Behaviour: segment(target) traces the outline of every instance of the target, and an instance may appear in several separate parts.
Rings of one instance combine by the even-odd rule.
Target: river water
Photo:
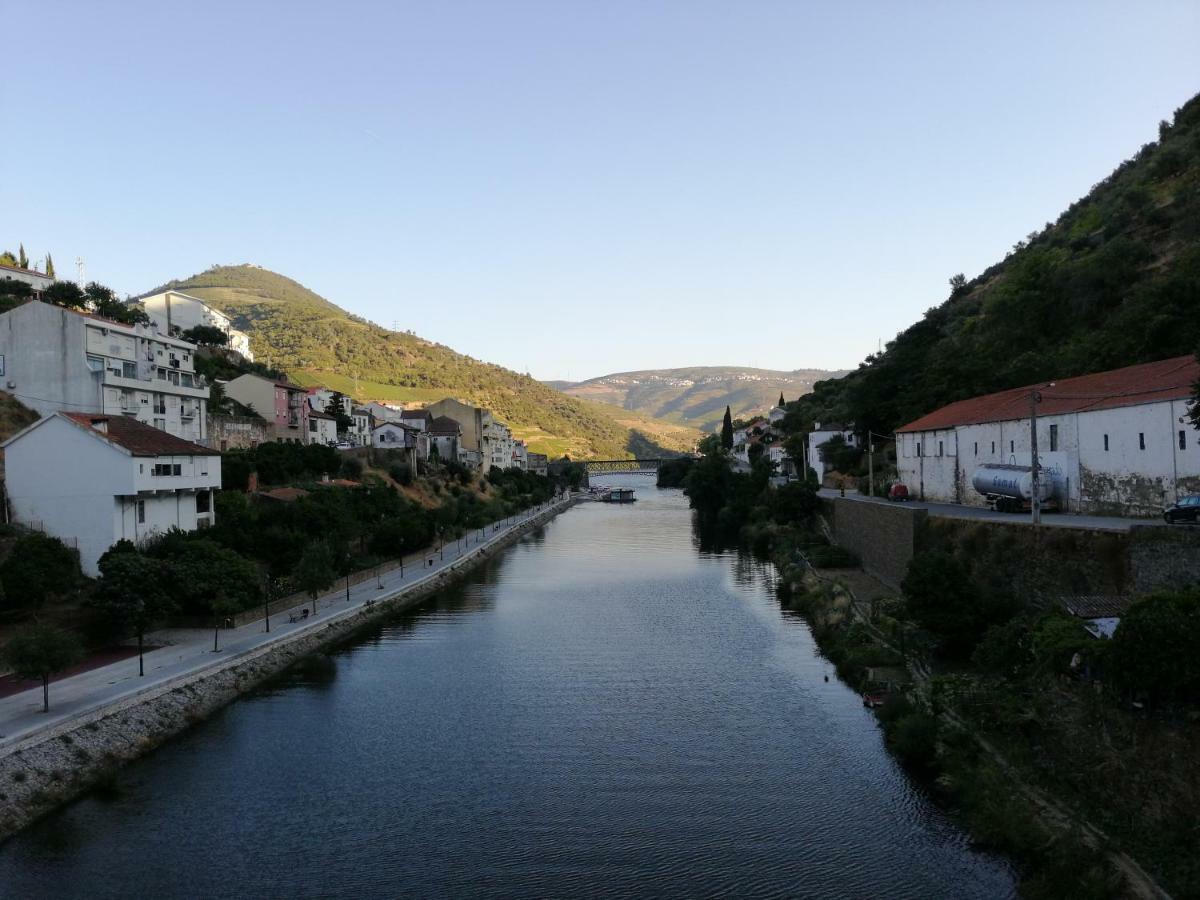
[[[737,554],[701,552],[683,496],[627,475],[641,499],[634,505],[582,504],[527,538],[439,600],[283,677],[120,773],[117,791],[83,798],[0,847],[0,897],[655,896],[966,898],[1012,896],[1013,875],[1004,861],[977,852],[886,754],[874,720],[819,654],[803,620],[782,610],[771,590],[772,569]]]

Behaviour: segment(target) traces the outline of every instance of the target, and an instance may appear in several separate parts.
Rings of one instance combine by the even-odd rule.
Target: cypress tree
[[[726,450],[732,449],[733,443],[733,429],[731,411],[730,406],[727,405],[721,429],[721,445]]]
[[[785,401],[784,396],[782,390],[778,402],[778,408],[785,408]]]
[[[18,264],[20,268],[27,269],[29,263],[27,255],[22,243],[20,243],[18,253]]]
[[[54,266],[51,255],[47,252],[46,257],[46,269],[45,273],[48,277],[53,278],[55,277],[55,273]]]

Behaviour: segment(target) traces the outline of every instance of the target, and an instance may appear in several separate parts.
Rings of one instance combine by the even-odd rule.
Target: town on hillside
[[[7,402],[13,409],[3,446],[5,520],[56,538],[78,551],[82,572],[95,577],[104,553],[123,540],[139,547],[172,531],[190,532],[214,526],[220,488],[244,490],[247,484],[222,484],[222,454],[254,450],[272,442],[330,448],[353,460],[374,447],[412,473],[447,464],[484,477],[495,471],[515,470],[547,476],[547,455],[533,452],[490,412],[451,397],[410,410],[382,402],[365,402],[322,387],[303,387],[256,362],[249,338],[226,315],[193,296],[170,290],[125,303],[94,282],[84,287],[35,269],[0,263],[0,373]]]

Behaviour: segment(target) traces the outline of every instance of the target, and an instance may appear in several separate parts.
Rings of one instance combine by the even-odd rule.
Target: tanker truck
[[[999,464],[982,465],[971,478],[974,489],[985,497],[989,508],[1002,512],[1015,512],[1030,511],[1033,497],[1033,484],[1032,467],[1026,466]],[[1058,508],[1054,493],[1054,487],[1046,470],[1042,468],[1039,481],[1040,508],[1044,510],[1054,510]]]

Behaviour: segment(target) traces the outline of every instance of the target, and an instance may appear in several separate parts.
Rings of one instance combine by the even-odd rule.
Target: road
[[[1130,518],[1052,513],[1042,514],[1042,524],[1047,527],[1070,528],[1118,532],[1127,532],[1134,525],[1166,526],[1162,519]],[[906,501],[905,505],[914,508],[928,510],[931,515],[948,518],[983,520],[991,520],[1017,524],[1031,524],[1030,514],[1000,513],[989,509],[962,505],[921,501]],[[847,491],[844,497],[848,500],[872,503],[888,503],[886,499],[877,497],[873,498]],[[819,492],[821,497],[831,499],[841,497],[841,493],[835,489],[822,488]]]
[[[50,683],[50,713],[43,713],[41,685],[0,700],[0,753],[34,734],[183,677],[190,676],[296,634],[317,629],[359,610],[369,600],[389,599],[435,577],[450,565],[495,543],[536,516],[555,508],[566,509],[570,498],[541,505],[493,526],[470,532],[464,538],[405,561],[404,568],[352,586],[348,603],[344,586],[318,598],[316,612],[303,621],[289,622],[289,614],[314,605],[308,600],[289,611],[271,614],[269,634],[260,619],[234,629],[219,631],[219,651],[213,652],[213,631],[190,629],[155,633],[155,639],[167,638],[173,643],[144,654],[146,675],[139,678],[137,656]]]

